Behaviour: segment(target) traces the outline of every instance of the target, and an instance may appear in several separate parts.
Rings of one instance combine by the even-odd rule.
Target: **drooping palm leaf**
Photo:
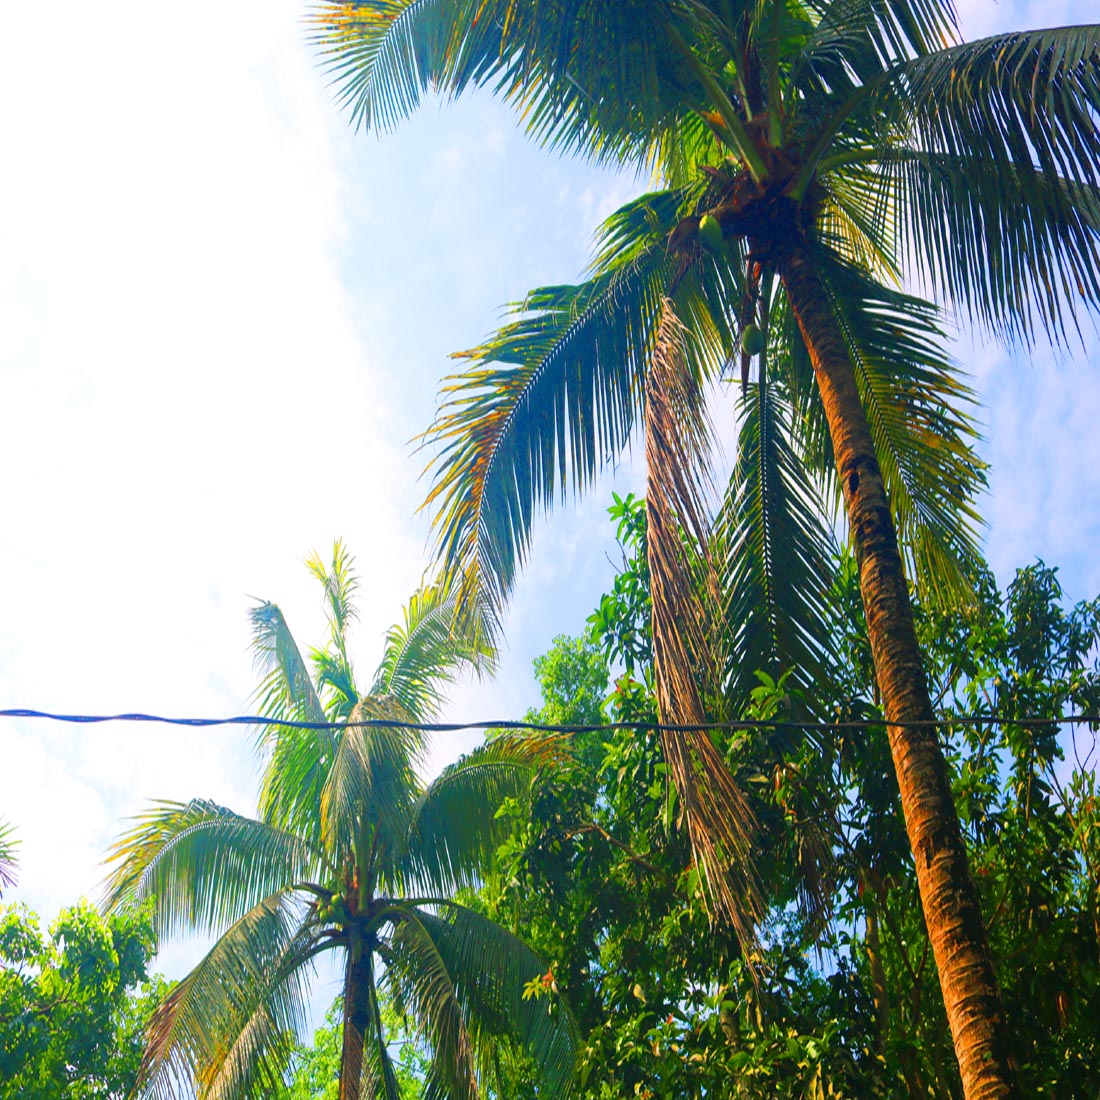
[[[317,722],[325,722],[325,714],[305,662],[278,606],[265,600],[250,612],[253,630],[252,648],[256,667],[264,675],[255,697],[264,715],[271,718]]]
[[[158,1008],[151,1023],[147,1048],[137,1080],[140,1093],[167,1100],[195,1089],[202,1100],[226,1100],[270,1096],[282,1089],[291,1054],[308,1020],[304,967],[320,948],[313,929],[300,921],[305,910],[289,893],[279,892],[263,900],[230,927],[201,961],[171,992]]]
[[[727,597],[725,628],[731,634],[729,688],[741,699],[756,685],[755,671],[762,670],[775,677],[791,671],[795,683],[812,693],[813,684],[823,675],[831,648],[828,599],[835,549],[824,506],[793,444],[790,414],[774,382],[765,378],[748,387],[740,429],[738,458],[716,527],[722,552],[722,590]]]
[[[312,16],[317,29],[315,39],[326,67],[340,88],[339,99],[350,112],[357,127],[388,129],[413,111],[430,88],[437,85],[454,95],[500,60],[500,26],[492,19],[474,20],[479,4],[470,0],[366,0],[362,2],[329,1],[318,4]]]
[[[560,761],[566,753],[565,739],[556,735],[524,735],[504,733],[460,758],[430,783],[411,810],[402,863],[407,866],[410,888],[432,895],[449,896],[459,887],[477,887],[498,846],[507,838],[511,825],[497,813],[505,798],[523,798],[528,791],[535,769]]]
[[[915,260],[928,278],[996,332],[1033,338],[1036,319],[1049,331],[1061,332],[1078,296],[1094,307],[1100,300],[1100,234],[1096,216],[1100,181],[1100,26],[1019,32],[966,43],[911,60],[890,74],[877,107],[907,130],[916,155],[887,161],[907,199],[904,210]]]
[[[426,720],[437,714],[445,702],[445,689],[463,670],[470,669],[479,672],[493,669],[497,654],[490,642],[478,629],[482,617],[476,614],[460,616],[455,595],[448,583],[426,584],[411,597],[404,610],[402,622],[392,627],[387,634],[383,657],[375,673],[371,694],[392,696],[414,720]]]
[[[944,350],[938,311],[927,302],[884,287],[822,250],[819,254],[820,269],[845,336],[881,466],[900,545],[910,575],[928,598],[941,602],[970,599],[979,554],[975,527],[981,522],[974,501],[985,486],[985,467],[971,446],[979,437],[969,410],[974,398]]]
[[[716,578],[709,560],[710,535],[705,466],[710,432],[698,379],[688,370],[685,346],[688,336],[670,300],[665,300],[647,381],[645,419],[647,555],[651,582],[653,651],[659,713],[663,724],[693,726],[706,723],[700,683],[718,688],[720,663],[711,651],[718,598]],[[750,856],[754,823],[751,809],[706,732],[685,729],[661,731],[663,754],[681,800],[692,846],[711,900],[747,948],[753,940],[761,908]],[[702,577],[690,559],[689,539],[703,559]]]
[[[509,324],[485,344],[463,355],[475,365],[445,382],[446,405],[424,439],[440,449],[433,463],[435,478],[425,505],[438,508],[433,520],[438,553],[463,581],[459,599],[464,605],[487,600],[489,612],[497,613],[507,596],[527,548],[536,511],[547,508],[569,487],[582,490],[625,445],[640,407],[643,381],[654,334],[665,269],[664,237],[650,233],[642,247],[582,285],[543,288],[531,294],[521,308],[525,316]]]
[[[439,1010],[442,1027],[453,1029],[468,1051],[462,1073],[487,1064],[493,1040],[506,1035],[520,1043],[542,1068],[542,1091],[551,1100],[563,1097],[571,1084],[579,1045],[576,1026],[563,1000],[547,985],[542,997],[524,997],[525,988],[548,971],[545,961],[511,933],[479,913],[450,901],[433,913],[421,909],[394,930],[393,947],[417,941],[416,951],[404,951],[406,957],[415,961],[415,968],[399,971],[406,988],[411,982],[423,1007],[431,1003]],[[450,1067],[432,1065],[425,1096],[436,1096],[452,1088]]]
[[[364,1044],[362,1072],[363,1095],[374,1100],[400,1100],[401,1092],[387,1041],[386,1028],[382,1015],[380,998],[373,967],[366,970],[368,1009],[372,1033],[369,1041]]]
[[[156,897],[154,924],[159,936],[166,936],[189,930],[218,934],[240,920],[266,898],[297,883],[318,879],[326,866],[323,853],[299,837],[275,826],[236,814],[210,801],[194,800],[188,803],[161,802],[135,819],[135,825],[110,849],[107,862],[115,865],[105,885],[105,907],[115,909]]]
[[[267,757],[259,799],[260,812],[264,819],[295,831],[305,831],[316,844],[320,842],[317,819],[310,809],[318,804],[325,777],[337,747],[332,731],[324,728],[304,731],[272,725],[261,728],[260,747]],[[325,724],[328,719],[301,653],[279,607],[265,601],[251,611],[254,659],[263,678],[255,696],[260,714],[273,719]]]
[[[412,1009],[433,1052],[429,1072],[424,1085],[426,1100],[447,1096],[457,1100],[476,1100],[478,1089],[476,1055],[464,1010],[454,979],[432,933],[439,918],[423,910],[408,906],[395,911],[387,952],[387,979],[398,1003]]]

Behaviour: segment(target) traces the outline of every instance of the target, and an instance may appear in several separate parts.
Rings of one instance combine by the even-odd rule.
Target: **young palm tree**
[[[1002,336],[1033,339],[1037,326],[1062,336],[1076,296],[1094,305],[1100,297],[1097,178],[1100,162],[1100,30],[1087,27],[1018,33],[962,44],[947,0],[640,0],[519,3],[511,0],[369,0],[322,6],[322,40],[357,120],[366,125],[391,124],[413,108],[429,85],[454,93],[471,84],[491,84],[522,107],[533,132],[549,144],[604,158],[653,163],[666,183],[689,190],[705,175],[708,188],[682,205],[665,243],[673,272],[635,290],[648,294],[621,343],[576,377],[544,370],[552,415],[510,441],[506,399],[520,410],[527,399],[513,372],[481,370],[481,391],[470,377],[459,395],[474,425],[473,406],[494,407],[499,434],[456,436],[443,475],[442,542],[492,595],[503,596],[523,548],[533,503],[553,495],[568,473],[582,482],[629,431],[660,331],[660,301],[672,299],[683,269],[709,263],[699,233],[704,215],[716,221],[725,266],[740,275],[723,307],[742,325],[758,320],[756,298],[771,274],[778,280],[771,311],[791,318],[787,327],[813,371],[820,415],[810,414],[811,429],[832,453],[828,465],[843,497],[859,567],[873,654],[925,910],[967,1097],[1006,1095],[1011,1088],[999,1003],[917,646],[896,527],[903,527],[908,470],[882,441],[904,416],[873,386],[862,347],[869,338],[889,357],[893,336],[919,364],[929,351],[917,328],[924,304],[894,296],[884,285],[912,266],[969,315]],[[471,524],[457,500],[475,476],[518,482]],[[926,449],[937,451],[938,395],[934,387],[918,399]],[[602,304],[578,297],[542,303],[582,324]],[[965,511],[966,491],[947,470],[940,497]]]
[[[438,710],[443,687],[458,669],[488,661],[490,652],[453,636],[454,600],[442,586],[426,586],[411,599],[401,624],[391,629],[369,692],[358,693],[346,647],[355,582],[348,557],[337,542],[330,570],[316,557],[308,563],[325,588],[332,638],[304,660],[277,606],[265,602],[253,611],[255,651],[266,674],[258,694],[266,717],[310,723],[317,728],[266,727],[260,740],[266,759],[256,820],[206,801],[156,804],[114,847],[106,904],[113,909],[154,896],[158,933],[199,932],[219,937],[204,959],[180,982],[155,1015],[140,1078],[144,1095],[169,1095],[181,1084],[205,1100],[273,1095],[285,1077],[295,1035],[306,1021],[305,991],[314,958],[335,951],[345,960],[340,1100],[365,1096],[397,1100],[397,1081],[386,1044],[379,997],[385,988],[400,1010],[416,1020],[433,1051],[425,1095],[473,1100],[495,1038],[511,1034],[539,1063],[547,1096],[562,1097],[571,1081],[576,1043],[574,1025],[562,1002],[524,998],[524,989],[548,968],[514,935],[454,899],[456,890],[476,884],[478,873],[502,837],[495,814],[503,796],[521,796],[533,768],[554,755],[553,742],[502,737],[467,755],[427,785],[416,774],[427,743],[420,724]]]

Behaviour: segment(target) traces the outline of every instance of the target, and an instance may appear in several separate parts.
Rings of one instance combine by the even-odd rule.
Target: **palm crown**
[[[208,802],[160,803],[140,818],[115,847],[106,903],[114,908],[155,896],[158,932],[198,931],[219,937],[213,948],[160,1007],[152,1026],[141,1080],[147,1094],[165,1095],[190,1082],[202,1098],[269,1095],[285,1077],[295,1033],[306,1023],[305,991],[312,960],[332,950],[344,956],[344,1029],[340,1097],[379,1096],[397,1100],[397,1083],[386,1046],[379,999],[382,988],[417,1022],[433,1052],[426,1094],[473,1097],[493,1040],[508,1034],[522,1043],[541,1067],[548,1096],[563,1095],[571,1078],[576,1037],[570,1015],[555,997],[550,1006],[523,997],[524,988],[547,967],[512,934],[454,899],[456,889],[475,885],[480,869],[501,838],[495,812],[503,796],[522,796],[534,768],[555,753],[554,741],[502,737],[465,756],[428,785],[417,777],[427,742],[421,724],[437,710],[443,687],[456,671],[488,661],[493,654],[452,634],[453,598],[439,585],[420,589],[390,633],[369,693],[357,692],[346,645],[356,583],[348,557],[337,543],[330,569],[315,557],[308,565],[324,586],[331,633],[328,645],[303,658],[277,606],[264,602],[253,611],[254,648],[265,675],[258,693],[266,717],[318,725],[312,729],[266,726],[259,742],[266,759],[256,820]]]

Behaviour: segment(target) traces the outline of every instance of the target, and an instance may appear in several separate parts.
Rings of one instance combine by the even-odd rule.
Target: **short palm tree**
[[[897,530],[924,510],[903,458],[883,442],[909,415],[876,387],[865,366],[870,345],[937,373],[940,360],[919,331],[925,304],[895,296],[889,285],[912,267],[967,314],[1000,335],[1030,340],[1041,327],[1061,337],[1076,300],[1099,302],[1100,28],[1082,27],[1008,34],[968,44],[959,41],[949,0],[529,0],[364,0],[321,6],[322,41],[357,121],[370,126],[396,122],[434,85],[452,94],[471,84],[490,84],[522,107],[533,133],[551,145],[610,159],[652,164],[678,197],[663,240],[668,262],[656,280],[613,283],[602,300],[564,297],[543,304],[578,323],[632,298],[638,307],[618,346],[606,340],[581,375],[557,369],[553,356],[527,378],[553,393],[541,422],[522,423],[528,392],[512,370],[466,379],[446,427],[466,416],[469,433],[455,432],[444,467],[441,542],[456,566],[480,571],[480,589],[502,596],[521,555],[534,505],[553,497],[568,475],[581,482],[622,442],[651,388],[647,383],[665,301],[688,328],[677,284],[720,254],[730,290],[719,308],[738,330],[760,320],[760,304],[774,316],[773,347],[803,357],[817,390],[798,427],[817,443],[819,465],[842,494],[858,562],[874,661],[928,925],[968,1097],[1006,1095],[1012,1088],[997,994],[917,645]],[[913,395],[917,444],[946,458],[939,501],[965,516],[967,490],[952,467],[960,459],[940,444],[943,385]],[[959,542],[915,546],[910,572],[931,564],[941,580]],[[479,481],[501,483],[492,507],[475,513],[458,503]],[[490,410],[500,431],[479,436],[478,410]],[[689,690],[686,704],[670,694],[671,716],[698,712]],[[674,666],[685,630],[662,643]]]
[[[295,1039],[306,1020],[305,993],[314,958],[333,951],[344,957],[341,1100],[365,1096],[397,1100],[397,1085],[380,1012],[381,990],[418,1024],[433,1053],[425,1094],[472,1100],[496,1039],[509,1034],[540,1064],[546,1096],[562,1097],[571,1081],[576,1041],[571,1016],[556,998],[526,999],[523,992],[548,967],[514,935],[455,899],[456,890],[476,884],[479,871],[501,838],[495,814],[503,797],[522,795],[534,767],[554,754],[553,742],[504,737],[486,743],[425,785],[416,774],[427,742],[421,724],[438,709],[443,687],[459,668],[481,665],[492,654],[453,635],[454,601],[439,585],[421,588],[387,637],[384,655],[367,693],[358,692],[345,645],[356,581],[339,542],[329,569],[315,557],[308,564],[324,586],[332,637],[304,660],[277,606],[264,602],[253,611],[256,655],[266,673],[258,694],[265,717],[313,724],[313,728],[265,727],[260,743],[266,758],[257,819],[241,816],[211,802],[161,803],[142,816],[114,847],[106,904],[112,909],[153,897],[158,933],[199,932],[218,937],[209,953],[175,988],[154,1016],[141,1077],[144,1095],[171,1095],[181,1086],[208,1100],[273,1095],[284,1081]]]

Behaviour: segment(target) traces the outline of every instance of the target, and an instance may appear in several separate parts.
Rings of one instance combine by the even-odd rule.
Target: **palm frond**
[[[4,889],[15,885],[17,878],[18,857],[16,851],[19,845],[19,841],[16,836],[14,827],[8,822],[0,820],[0,895]]]
[[[106,862],[115,865],[105,884],[104,908],[115,910],[155,897],[154,923],[158,936],[194,931],[217,934],[239,920],[267,897],[309,879],[316,879],[324,867],[323,854],[306,840],[271,825],[241,816],[210,801],[194,800],[188,803],[160,802],[135,819],[135,825],[111,847]]]
[[[438,509],[433,519],[437,552],[445,560],[447,574],[461,577],[460,605],[486,605],[488,614],[496,616],[506,600],[528,546],[536,510],[549,508],[570,484],[579,493],[626,444],[641,405],[643,381],[653,340],[666,264],[663,234],[651,233],[641,245],[579,286],[547,287],[532,293],[520,309],[524,316],[510,323],[483,345],[463,355],[475,364],[465,372],[447,379],[445,406],[424,439],[437,447],[433,486],[424,505]]]
[[[432,1050],[432,1058],[427,1079],[424,1084],[426,1100],[445,1096],[458,1100],[476,1100],[478,1089],[476,1054],[458,989],[433,934],[440,919],[424,910],[409,906],[403,906],[394,912],[392,933],[388,944],[386,976],[398,1002],[412,1009]]]
[[[939,51],[898,66],[883,89],[879,107],[910,134],[914,155],[896,157],[892,166],[904,194],[910,246],[922,271],[976,318],[998,333],[1032,339],[1037,321],[1058,338],[1078,296],[1094,307],[1100,302],[1100,235],[1097,216],[1100,181],[1100,27],[1085,26],[999,35]]]
[[[709,433],[697,380],[686,369],[682,345],[687,335],[666,298],[646,388],[647,552],[651,583],[653,652],[659,712],[664,725],[702,726],[706,719],[698,678],[717,683],[717,663],[709,651],[714,636],[712,605],[717,603],[717,584],[707,556],[710,540],[705,484],[700,481]],[[753,942],[761,909],[751,859],[751,838],[755,829],[751,809],[707,733],[688,730],[662,731],[665,760],[680,797],[692,845],[709,897],[746,947]],[[692,568],[685,540],[693,537],[705,563],[702,577]]]
[[[325,714],[307,667],[279,607],[271,602],[264,601],[250,611],[253,632],[252,647],[256,669],[264,676],[254,696],[262,713],[271,718],[312,722],[325,722]]]
[[[944,351],[938,311],[929,302],[883,287],[821,248],[816,252],[820,271],[846,339],[880,463],[907,572],[928,599],[942,603],[972,599],[972,582],[979,559],[976,529],[981,521],[973,501],[985,485],[985,467],[971,445],[979,436],[969,409],[975,399]]]
[[[359,584],[352,557],[341,540],[337,539],[333,545],[331,565],[327,565],[315,551],[306,558],[307,567],[311,573],[324,587],[326,616],[330,626],[330,646],[347,662],[347,631],[350,625],[358,616],[353,600]]]
[[[521,1044],[540,1068],[540,1094],[552,1100],[565,1096],[572,1081],[579,1043],[575,1024],[562,998],[547,983],[544,996],[524,998],[525,989],[548,972],[547,963],[515,936],[483,915],[453,902],[445,902],[435,914],[420,908],[394,928],[393,945],[410,964],[400,972],[400,985],[411,990],[427,1021],[440,1020],[429,1024],[429,1037],[435,1042],[432,1032],[460,1040],[464,1054],[459,1065],[464,1080],[476,1081],[476,1068],[487,1066],[493,1040],[508,1035]],[[449,1052],[430,1074],[426,1096],[437,1096],[452,1088],[453,1070],[445,1064],[452,1057]],[[456,1044],[447,1038],[452,1052]]]
[[[832,648],[829,603],[835,547],[823,504],[792,441],[791,413],[774,382],[765,377],[748,387],[740,429],[738,458],[716,527],[722,552],[722,591],[727,597],[725,628],[731,635],[728,689],[737,699],[746,700],[759,670],[776,677],[790,670],[797,685],[809,689],[823,677]]]
[[[228,929],[195,968],[177,984],[156,1011],[149,1027],[148,1044],[138,1076],[137,1094],[159,1099],[192,1094],[207,1100],[270,1096],[282,1090],[298,1038],[309,1020],[305,984],[308,963],[321,947],[310,924],[302,923],[303,905],[285,891],[263,899]]]
[[[435,87],[455,96],[468,85],[479,83],[503,66],[501,25],[491,12],[482,12],[481,0],[326,0],[316,6],[312,19],[316,28],[315,39],[323,64],[339,88],[338,99],[350,113],[357,128],[389,130],[418,107],[424,94]]]
[[[446,582],[422,585],[404,607],[402,622],[392,627],[387,634],[383,658],[375,674],[371,694],[393,696],[414,719],[425,720],[437,714],[445,702],[445,689],[465,668],[477,671],[492,670],[496,660],[495,648],[480,629],[482,618],[477,612],[460,617],[455,594]]]
[[[415,768],[425,745],[422,731],[402,725],[355,725],[362,721],[408,723],[416,720],[392,697],[369,695],[360,700],[350,716],[348,725],[340,732],[337,749],[318,807],[324,846],[334,861],[355,855],[357,864],[366,873],[367,855],[362,846],[371,840],[391,853],[401,845],[411,807],[419,791]]]
[[[408,865],[408,879],[416,888],[430,894],[448,896],[461,887],[476,888],[498,847],[508,836],[511,825],[497,813],[505,798],[523,798],[529,791],[531,778],[538,768],[560,762],[567,753],[565,739],[556,735],[526,735],[506,733],[496,737],[449,765],[425,790],[412,810],[403,861]]]
[[[382,1014],[379,992],[373,966],[365,970],[367,1001],[372,1034],[364,1037],[361,1082],[361,1095],[372,1100],[401,1100],[400,1088],[387,1042],[386,1029]],[[345,1019],[345,1027],[349,1026]]]
[[[270,725],[260,730],[260,748],[267,758],[261,783],[259,802],[260,815],[264,820],[307,837],[317,846],[321,841],[316,810],[338,744],[331,729],[299,730]],[[269,718],[322,724],[330,719],[300,651],[278,605],[265,601],[251,611],[254,659],[263,678],[255,695],[260,713]],[[314,662],[325,676],[326,668],[314,653]]]

